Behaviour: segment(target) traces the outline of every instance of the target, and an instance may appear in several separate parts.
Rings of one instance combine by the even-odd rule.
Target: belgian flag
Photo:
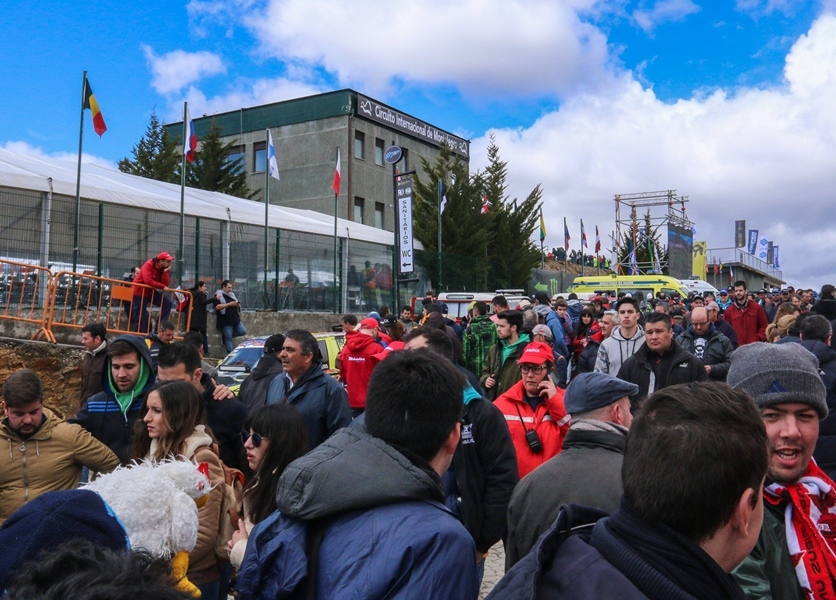
[[[83,109],[90,109],[92,117],[95,132],[101,137],[107,128],[98,104],[88,80],[85,78],[85,83]]]

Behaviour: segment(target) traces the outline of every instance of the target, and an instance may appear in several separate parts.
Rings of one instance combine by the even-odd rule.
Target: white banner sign
[[[414,272],[413,234],[412,227],[412,182],[410,177],[405,176],[399,178],[397,186],[398,220],[397,245],[398,253],[398,272],[404,274]]]

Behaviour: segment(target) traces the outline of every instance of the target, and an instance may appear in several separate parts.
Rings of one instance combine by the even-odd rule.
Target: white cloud
[[[6,141],[2,147],[6,150],[46,160],[54,160],[69,161],[75,163],[78,159],[77,153],[59,152],[47,153],[40,146],[35,146],[23,141]],[[82,162],[85,164],[93,164],[113,170],[118,170],[117,164],[112,161],[82,152]]]
[[[160,56],[149,46],[143,45],[143,50],[147,62],[152,72],[152,85],[159,94],[168,95],[177,92],[207,76],[211,76],[226,73],[226,67],[220,56],[211,52],[205,51],[190,53],[179,49]]]
[[[701,11],[700,7],[691,0],[658,0],[651,9],[647,10],[643,9],[636,10],[632,14],[633,19],[638,26],[646,32],[650,32],[658,25],[665,22],[671,22],[682,21],[689,15]]]
[[[343,84],[356,85],[371,94],[385,94],[395,81],[419,84],[452,84],[470,95],[489,90],[494,94],[516,95],[565,94],[577,89],[603,89],[613,79],[605,34],[578,16],[600,10],[609,3],[592,0],[525,0],[505,1],[463,0],[456,2],[429,0],[402,8],[371,0],[337,3],[330,0],[269,0],[265,13],[248,16],[245,21],[260,41],[266,53],[287,62],[322,66]]]
[[[761,230],[780,247],[785,276],[793,283],[810,287],[836,281],[836,268],[830,250],[836,243],[836,220],[832,217],[836,198],[836,118],[831,102],[836,92],[836,16],[824,15],[794,44],[786,60],[785,83],[772,89],[741,89],[731,94],[721,91],[666,105],[631,77],[625,74],[610,94],[577,96],[526,129],[494,130],[502,158],[509,162],[509,193],[523,198],[539,181],[543,183],[550,246],[561,244],[562,218],[568,216],[571,229],[577,234],[578,219],[584,218],[588,233],[599,223],[603,237],[614,228],[614,194],[669,189],[690,197],[687,213],[696,224],[699,238],[708,240],[709,248],[732,246],[734,219],[746,219],[749,227]],[[485,165],[486,136],[472,142],[473,169]]]

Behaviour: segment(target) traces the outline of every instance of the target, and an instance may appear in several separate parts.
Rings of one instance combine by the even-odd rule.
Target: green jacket
[[[501,340],[489,348],[482,370],[480,381],[484,389],[485,381],[492,375],[496,376],[497,384],[491,388],[485,388],[487,398],[492,401],[511,388],[515,383],[521,379],[521,375],[516,363],[530,339],[529,334],[520,334],[519,340],[503,362],[503,356],[506,344]]]
[[[465,331],[463,338],[463,365],[476,376],[481,375],[488,350],[497,343],[497,334],[496,325],[488,315],[475,317]]]
[[[800,587],[788,549],[784,522],[783,507],[777,507],[765,504],[763,523],[757,543],[749,555],[731,574],[749,596],[750,600],[804,600],[804,596]]]

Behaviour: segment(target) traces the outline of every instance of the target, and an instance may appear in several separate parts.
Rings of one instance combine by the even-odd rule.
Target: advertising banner
[[[742,248],[746,247],[746,220],[735,220],[735,248]]]
[[[704,241],[694,241],[692,250],[693,254],[692,269],[691,275],[705,280],[707,253],[707,243]]]

